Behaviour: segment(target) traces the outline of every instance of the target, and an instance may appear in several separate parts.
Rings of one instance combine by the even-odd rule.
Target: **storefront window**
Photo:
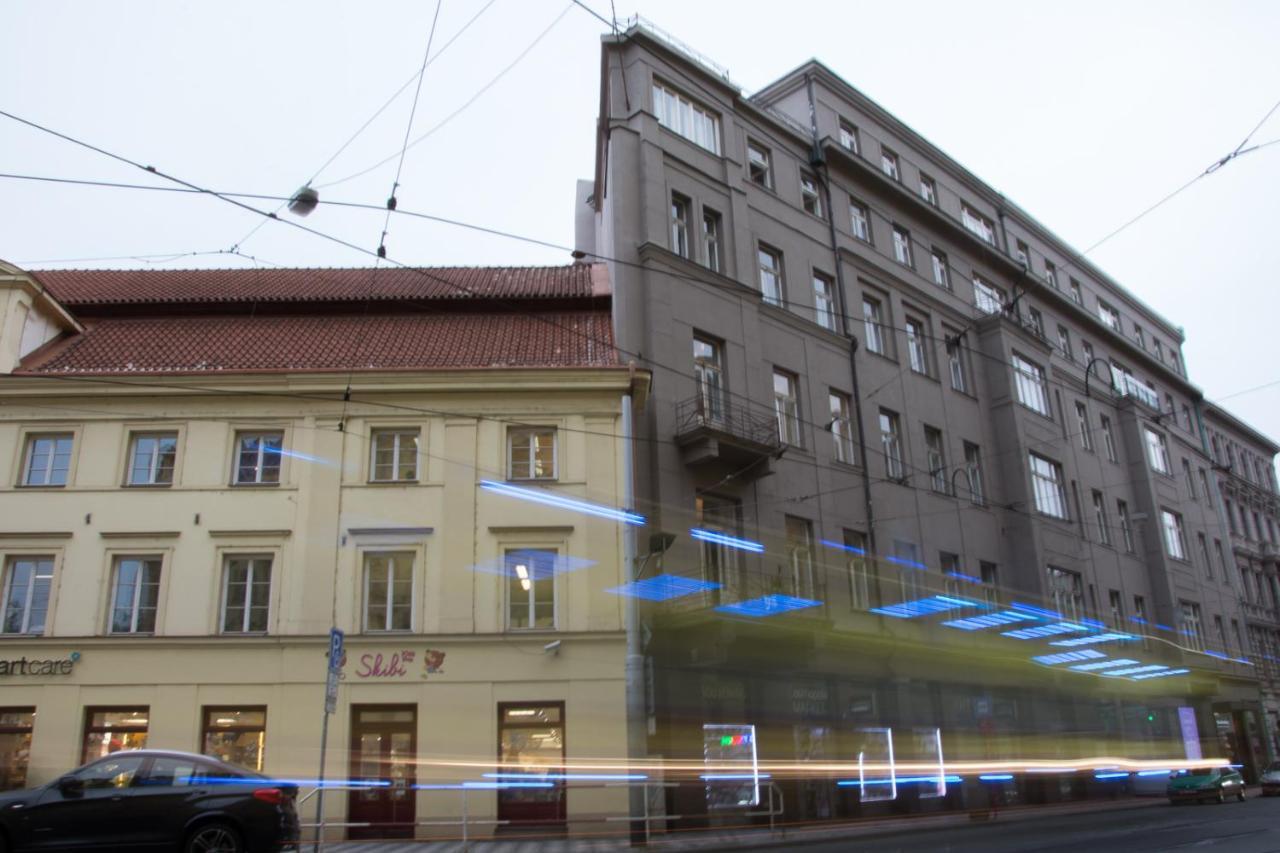
[[[149,708],[144,706],[135,708],[87,708],[82,764],[121,750],[146,748],[149,720]]]
[[[265,707],[239,708],[205,707],[204,712],[202,747],[203,754],[234,764],[261,772],[263,768],[264,755],[266,711]]]
[[[501,703],[499,707],[499,759],[503,770],[533,776],[563,771],[565,734],[562,704],[515,704]],[[498,818],[514,822],[546,823],[564,821],[566,816],[565,790],[558,781],[552,788],[515,788],[498,791]]]
[[[0,790],[11,790],[25,788],[26,778],[35,714],[35,708],[0,708]]]

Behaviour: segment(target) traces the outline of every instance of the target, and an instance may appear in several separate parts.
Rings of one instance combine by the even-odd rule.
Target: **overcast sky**
[[[1081,250],[1232,150],[1280,98],[1280,2],[867,3],[646,0],[638,12],[721,65],[751,93],[810,57],[818,58]],[[0,108],[215,190],[287,195],[308,179],[419,69],[436,6],[434,2],[73,2],[10,0],[0,5]],[[442,0],[433,54],[485,9],[428,69],[412,131],[414,139],[442,123],[527,50],[511,71],[405,156],[399,206],[570,246],[574,179],[591,175],[598,94],[600,22],[564,0]],[[1280,144],[1230,163],[1089,255],[1104,269],[1186,332],[1189,375],[1206,393],[1269,435],[1280,439],[1280,385],[1237,394],[1280,378],[1276,352],[1280,295],[1275,253],[1280,231]],[[251,262],[231,255],[105,260],[109,258],[239,249],[265,263],[302,266],[367,265],[372,258],[272,221],[245,240],[261,218],[213,198],[33,183],[0,180],[0,258],[26,266],[242,266]],[[563,263],[567,253],[447,226],[395,217],[386,243],[391,258],[420,266]],[[0,172],[111,181],[163,182],[0,117]],[[414,90],[411,86],[315,180],[318,186],[343,179],[399,152]],[[378,246],[382,214],[321,208],[304,223],[372,251]],[[326,199],[383,204],[395,176],[396,158],[365,175],[321,190]],[[1280,139],[1280,110],[1254,136],[1253,143]],[[605,0],[586,1],[608,17]]]

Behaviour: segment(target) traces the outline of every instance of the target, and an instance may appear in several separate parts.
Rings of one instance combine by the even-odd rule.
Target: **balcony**
[[[776,416],[771,409],[746,401],[735,400],[722,394],[699,394],[676,404],[674,441],[680,447],[683,463],[692,468],[721,466],[736,469],[779,454],[783,447],[779,437]],[[754,476],[761,476],[769,471],[768,463],[754,468]]]
[[[1242,602],[1242,607],[1249,622],[1264,622],[1273,626],[1280,625],[1280,612],[1272,608],[1250,602]]]

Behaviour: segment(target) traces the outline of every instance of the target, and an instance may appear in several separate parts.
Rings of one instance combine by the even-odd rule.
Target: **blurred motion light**
[[[635,525],[643,525],[647,522],[643,516],[628,511],[566,497],[549,491],[522,487],[483,479],[480,484],[483,489],[509,497],[513,497],[541,504]]]
[[[925,598],[882,607],[871,608],[870,612],[903,619],[929,615],[966,607],[982,608],[989,606],[984,603],[950,596],[936,595]]]
[[[1174,669],[1158,672],[1154,672],[1143,674],[1138,674],[1133,676],[1134,680],[1144,680],[1172,676],[1185,675],[1190,673],[1189,669],[1182,668],[1180,669]]]
[[[692,528],[689,533],[694,539],[750,552],[755,553],[764,553],[765,547],[760,543],[750,540],[735,537],[715,531],[698,528]]]
[[[1088,672],[1109,669],[1116,667],[1131,667],[1139,664],[1139,661],[1127,659],[1111,659],[1085,664],[1074,665],[1068,668],[1075,671]]]
[[[773,594],[754,599],[715,607],[716,611],[751,617],[766,617],[796,610],[820,606],[822,602],[813,600],[777,594]]]
[[[1004,611],[999,613],[987,614],[940,623],[945,626],[970,631],[1010,624],[1022,621],[1032,621],[1036,617],[1012,611]]]
[[[1034,662],[1046,665],[1052,665],[1076,661],[1105,658],[1104,654],[1095,650],[1085,649],[1085,650],[1066,652],[1048,655],[1037,656],[1032,658]]]
[[[665,601],[690,595],[706,592],[720,588],[721,584],[670,574],[662,574],[639,581],[635,581],[616,587],[607,589],[606,592],[616,595],[623,595],[653,601]]]
[[[1031,627],[1002,632],[1003,636],[1019,639],[1034,639],[1066,633],[1079,632],[1088,630],[1085,626],[1070,622],[1060,622],[1054,624]]]
[[[1053,641],[1049,645],[1061,647],[1073,647],[1107,642],[1135,640],[1139,638],[1135,635],[1113,632],[1101,634]]]
[[[1152,673],[1169,669],[1163,665],[1147,665],[1120,669],[1113,669],[1103,673],[1103,675],[1110,676],[1118,676],[1137,675],[1145,673]]]

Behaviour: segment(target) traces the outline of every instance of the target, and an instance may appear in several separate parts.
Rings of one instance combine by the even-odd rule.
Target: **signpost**
[[[329,639],[328,662],[320,752],[317,795],[316,800],[316,834],[313,846],[313,853],[319,853],[322,840],[325,762],[329,716],[335,712],[340,670],[344,655],[344,632],[336,628],[331,628]]]

